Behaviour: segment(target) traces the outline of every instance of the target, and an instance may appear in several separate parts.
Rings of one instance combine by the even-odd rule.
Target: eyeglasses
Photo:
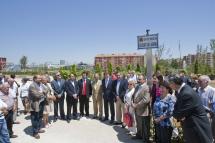
[[[55,75],[58,76],[62,76],[60,75]]]
[[[134,85],[132,84],[127,84],[130,85]]]

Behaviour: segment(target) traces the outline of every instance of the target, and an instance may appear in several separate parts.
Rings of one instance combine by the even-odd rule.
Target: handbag
[[[133,121],[132,117],[130,113],[124,113],[124,117],[123,120],[125,121],[123,121],[128,127],[132,127],[133,125],[132,126]]]

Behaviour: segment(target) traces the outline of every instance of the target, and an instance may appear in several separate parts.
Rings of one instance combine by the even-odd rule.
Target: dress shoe
[[[136,135],[134,136],[133,136],[130,138],[135,140],[136,139],[142,139],[140,136]]]
[[[39,134],[35,134],[32,136],[36,139],[40,139],[40,135]]]
[[[71,121],[72,120],[67,120],[67,123],[70,123]]]
[[[73,120],[77,120],[77,116],[73,116]]]
[[[121,122],[114,122],[114,125],[121,125],[123,123]]]
[[[61,120],[66,120],[66,118],[65,117],[61,117]]]
[[[39,133],[45,133],[45,130],[40,129],[38,132]]]
[[[125,128],[127,126],[123,124],[122,124],[121,128]]]
[[[53,122],[54,121],[55,123],[58,119],[59,118],[54,118]]]
[[[114,121],[112,120],[108,123],[113,124],[114,124]]]
[[[108,118],[105,118],[101,120],[103,121],[103,122],[108,120]]]
[[[102,121],[102,117],[97,118],[101,121]]]
[[[10,135],[10,138],[17,138],[19,136],[15,135]]]
[[[97,119],[98,117],[97,116],[93,116],[92,120],[93,119]]]

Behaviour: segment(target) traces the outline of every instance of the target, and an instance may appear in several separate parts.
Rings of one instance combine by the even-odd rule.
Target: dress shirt
[[[215,88],[212,87],[208,85],[208,86],[203,89],[201,88],[198,89],[198,94],[201,98],[201,99],[203,106],[210,108],[211,111],[215,112],[215,106],[214,108],[215,100]],[[208,105],[210,104],[214,105],[212,106]]]

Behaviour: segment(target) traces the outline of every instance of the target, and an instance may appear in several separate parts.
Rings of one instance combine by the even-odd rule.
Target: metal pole
[[[146,55],[146,59],[147,65],[146,63],[147,71],[147,84],[150,85],[151,85],[152,73],[153,69],[152,64],[152,48],[147,48]],[[147,37],[149,35],[149,31],[151,30],[147,29],[146,31],[147,35],[146,33]]]

